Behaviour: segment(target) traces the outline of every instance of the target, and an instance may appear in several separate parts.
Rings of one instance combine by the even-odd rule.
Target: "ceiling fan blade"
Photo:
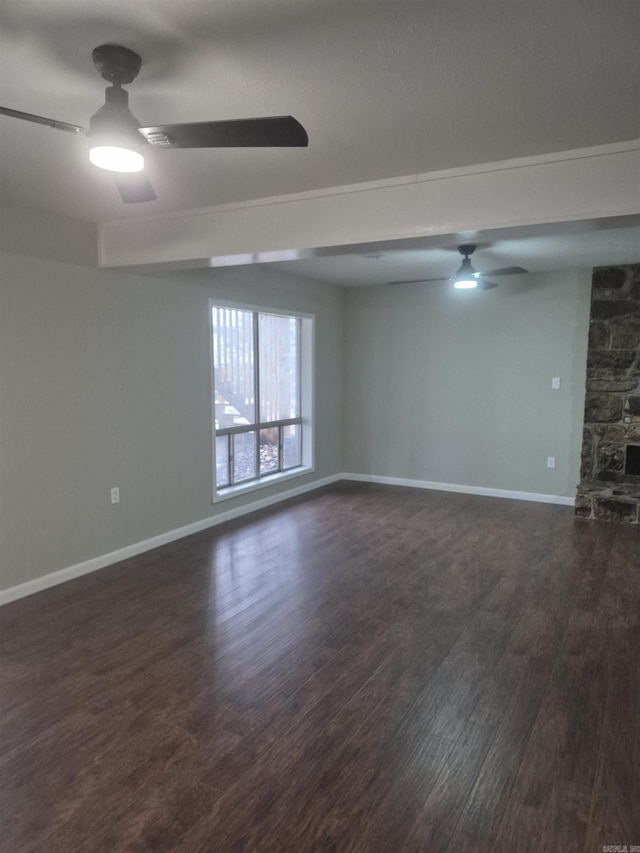
[[[157,197],[151,184],[147,178],[139,173],[121,174],[114,175],[115,184],[121,196],[123,202],[128,203],[142,203],[156,200]]]
[[[491,276],[511,275],[522,274],[526,274],[530,271],[518,266],[512,266],[488,271],[485,273],[480,273],[478,277]]]
[[[4,107],[0,107],[0,114],[51,127],[51,128],[65,131],[76,134],[86,133],[87,129],[81,126],[76,125],[37,115],[11,109]]]
[[[303,126],[291,116],[283,116],[197,123],[160,125],[140,128],[142,135],[152,144],[162,148],[207,148],[230,147],[306,147],[308,143],[308,136]]]
[[[495,288],[499,286],[497,283],[490,281],[483,277],[478,280],[478,288],[485,290],[489,290]]]
[[[450,277],[443,277],[439,278],[433,278],[413,280],[391,281],[387,282],[388,285],[400,285],[418,283],[425,283],[441,281],[451,281]]]

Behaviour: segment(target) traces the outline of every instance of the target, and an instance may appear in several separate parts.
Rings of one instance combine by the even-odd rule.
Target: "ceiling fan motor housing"
[[[123,85],[130,83],[137,77],[141,67],[141,57],[133,51],[125,47],[118,45],[107,44],[96,47],[92,52],[92,56],[95,67],[104,79],[112,83]]]

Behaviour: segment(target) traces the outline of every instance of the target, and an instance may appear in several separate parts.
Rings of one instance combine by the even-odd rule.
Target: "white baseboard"
[[[0,591],[0,605],[22,598],[89,573],[93,572],[161,546],[233,519],[333,483],[344,478],[340,473],[293,488],[279,494],[257,500],[245,505],[224,511],[190,524],[60,570]]]
[[[383,476],[351,473],[342,473],[341,479],[363,482],[369,482],[379,484],[394,485],[418,488],[502,498],[517,500],[554,504],[574,507],[575,499],[570,497],[528,492],[516,491],[463,485]]]
[[[0,606],[13,601],[98,570],[198,532],[341,480],[347,480],[419,488],[570,506],[574,506],[574,499],[570,497],[426,481],[392,477],[351,473],[340,473],[225,511],[117,550],[0,591]]]

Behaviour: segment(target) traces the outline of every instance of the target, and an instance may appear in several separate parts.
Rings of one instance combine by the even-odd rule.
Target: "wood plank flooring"
[[[0,609],[0,850],[4,853],[143,853],[225,853],[267,851],[282,853],[463,853],[602,851],[604,845],[640,845],[640,527],[576,521],[570,508],[391,487],[344,483],[204,532]]]

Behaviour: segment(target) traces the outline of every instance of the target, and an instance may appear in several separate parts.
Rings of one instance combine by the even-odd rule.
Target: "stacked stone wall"
[[[593,275],[581,472],[575,508],[577,517],[640,523],[640,475],[625,474],[627,445],[640,445],[640,264],[593,269]]]

